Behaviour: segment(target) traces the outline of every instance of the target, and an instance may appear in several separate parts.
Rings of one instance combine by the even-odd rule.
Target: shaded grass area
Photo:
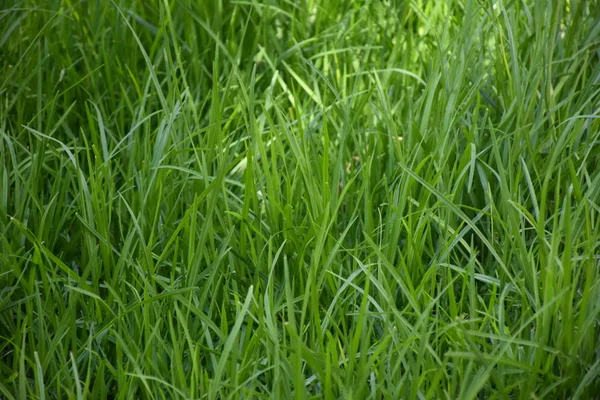
[[[318,1],[49,1],[4,2],[0,22],[0,398],[65,398],[450,398],[590,398],[600,392],[600,4],[596,1]]]

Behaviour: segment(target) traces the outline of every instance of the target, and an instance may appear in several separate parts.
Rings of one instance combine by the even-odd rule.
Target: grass
[[[600,393],[600,7],[596,1],[487,0],[409,1],[279,0],[133,1],[11,0],[0,9],[0,398],[223,399],[227,398],[588,399]]]

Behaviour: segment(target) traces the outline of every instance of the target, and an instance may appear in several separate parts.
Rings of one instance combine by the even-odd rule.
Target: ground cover
[[[56,1],[11,0],[0,3],[0,398],[210,398],[474,399],[591,398],[600,392],[600,6],[597,1],[297,1],[268,0]]]

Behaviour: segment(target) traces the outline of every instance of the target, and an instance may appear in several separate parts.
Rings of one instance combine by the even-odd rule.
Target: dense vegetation
[[[270,0],[179,0],[143,1],[7,0],[0,5],[0,398],[206,398],[483,399],[591,398],[600,391],[600,5],[597,1],[487,0],[426,1]]]

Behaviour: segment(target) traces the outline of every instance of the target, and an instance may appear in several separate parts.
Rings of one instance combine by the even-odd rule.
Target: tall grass
[[[0,11],[0,398],[146,398],[150,399],[203,398],[422,398],[474,399],[591,398],[600,392],[600,5],[595,1],[313,1],[133,1],[9,0]]]

